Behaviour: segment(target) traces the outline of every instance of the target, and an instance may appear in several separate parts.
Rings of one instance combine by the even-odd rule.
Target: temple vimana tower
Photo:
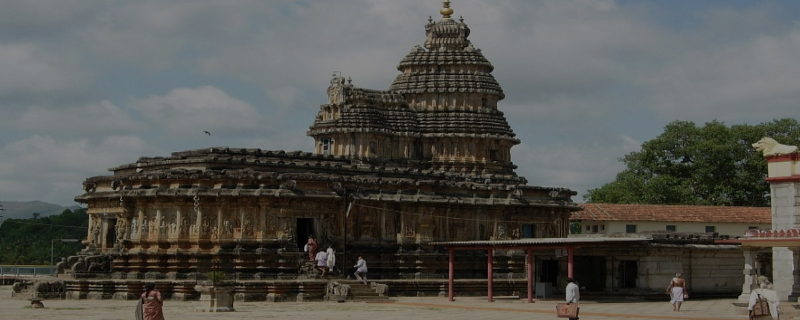
[[[365,89],[338,75],[331,78],[327,102],[322,104],[307,133],[314,140],[314,152],[290,152],[228,147],[217,147],[175,152],[166,157],[142,157],[135,162],[111,168],[113,175],[90,177],[84,181],[84,193],[75,200],[88,206],[90,226],[85,243],[87,249],[59,264],[62,271],[72,272],[76,277],[106,275],[114,279],[190,279],[216,266],[245,279],[309,279],[303,247],[310,235],[316,238],[322,248],[332,245],[337,251],[338,266],[351,267],[359,254],[369,262],[371,279],[399,279],[447,274],[447,253],[429,242],[556,237],[567,237],[570,212],[580,209],[570,198],[577,193],[567,188],[532,186],[516,173],[510,150],[520,142],[498,107],[505,94],[492,74],[493,66],[469,40],[470,30],[463,19],[453,20],[449,1],[444,1],[440,20],[424,23],[424,45],[413,46],[398,65],[399,74],[387,90]],[[486,252],[458,256],[457,275],[485,277]]]

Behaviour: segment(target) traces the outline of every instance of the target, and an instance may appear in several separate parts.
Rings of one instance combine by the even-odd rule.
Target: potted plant
[[[221,271],[213,271],[205,273],[205,275],[208,283],[209,281],[211,285],[224,285],[224,282],[228,279],[227,274]]]

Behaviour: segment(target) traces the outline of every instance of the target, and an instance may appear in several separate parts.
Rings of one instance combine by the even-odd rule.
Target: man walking
[[[320,251],[316,254],[315,259],[317,262],[317,267],[321,272],[321,277],[325,277],[327,268],[327,263],[328,257],[326,252],[324,251]]]
[[[568,283],[566,287],[566,302],[569,303],[573,303],[577,304],[580,298],[579,288],[578,286],[572,278],[567,278],[566,280]],[[571,320],[576,320],[579,318],[575,317],[577,318],[568,318]]]
[[[358,260],[356,265],[354,266],[357,270],[353,273],[358,280],[363,281],[364,285],[368,285],[366,274],[368,270],[367,268],[366,261],[361,257],[363,256],[358,256]]]

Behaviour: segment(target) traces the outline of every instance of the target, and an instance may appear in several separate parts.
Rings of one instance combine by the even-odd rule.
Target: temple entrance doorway
[[[558,287],[559,261],[557,260],[540,260],[539,272],[539,282],[548,283],[552,284],[553,288]]]
[[[115,243],[116,243],[116,225],[117,219],[107,219],[106,222],[107,228],[107,232],[105,238],[105,248],[113,248]]]
[[[755,257],[756,263],[755,269],[758,276],[765,276],[770,280],[774,279],[773,276],[773,271],[772,264],[773,260],[772,255],[772,251],[768,252],[764,252],[757,254],[756,259]]]
[[[308,237],[313,235],[315,239],[319,240],[319,235],[317,235],[314,229],[314,225],[315,219],[311,218],[297,218],[296,225],[296,229],[297,235],[296,239],[298,248],[302,248],[308,242]]]
[[[576,256],[574,259],[574,277],[581,287],[586,287],[587,291],[599,292],[605,290],[606,268],[605,256]]]
[[[618,277],[619,281],[618,286],[620,288],[636,288],[636,279],[638,276],[638,265],[637,261],[631,260],[621,260],[618,267],[619,271]]]

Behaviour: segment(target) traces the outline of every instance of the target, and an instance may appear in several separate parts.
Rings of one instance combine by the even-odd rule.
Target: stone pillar
[[[163,219],[164,219],[160,208],[156,208],[156,213],[155,226],[153,226],[153,230],[155,230],[156,236],[155,238],[160,239],[163,233],[165,233],[166,223]]]
[[[800,227],[800,191],[800,153],[796,152],[797,148],[783,145],[775,145],[775,141],[769,138],[764,138],[752,145],[759,151],[763,151],[768,167],[768,176],[765,180],[770,183],[771,198],[772,230],[779,230]],[[790,295],[794,295],[797,282],[796,267],[798,261],[796,257],[797,253],[783,247],[773,247],[773,285],[779,296],[783,300]],[[785,154],[781,151],[792,151]]]
[[[175,234],[171,235],[171,236],[176,238],[180,238],[183,233],[183,229],[184,227],[182,223],[184,215],[182,208],[184,208],[181,206],[176,206],[176,222],[177,226],[176,227]]]
[[[140,239],[145,239],[145,237],[142,237],[144,231],[150,231],[144,229],[144,222],[146,219],[145,213],[143,207],[139,207],[138,209],[138,213],[137,234],[139,238]],[[149,238],[149,234],[148,232],[148,236]]]
[[[738,301],[743,302],[749,302],[749,299],[751,290],[757,286],[756,263],[756,259],[757,249],[750,247],[743,247],[744,263],[743,276],[744,274],[744,281],[742,287],[742,294],[738,297]]]
[[[791,289],[791,293],[789,296],[789,301],[794,302],[798,301],[798,297],[800,297],[800,247],[792,247],[788,249],[790,249],[793,255],[793,264],[794,268],[792,273],[793,275],[793,283]]]
[[[217,217],[216,234],[211,236],[213,237],[212,238],[222,239],[223,229],[223,217],[222,206],[219,206],[217,210]]]
[[[255,228],[256,232],[255,237],[262,240],[266,238],[265,236],[267,233],[267,219],[268,209],[266,205],[260,201],[258,203],[258,211],[257,218],[258,224]]]
[[[776,163],[767,159],[770,166],[770,178],[767,178],[771,185],[772,230],[783,230],[791,228],[800,227],[800,203],[797,202],[800,189],[800,175],[793,175],[790,177],[776,177],[774,181],[772,176],[777,170],[773,170]],[[778,296],[785,301],[793,292],[795,261],[794,254],[788,249],[784,247],[775,247],[773,250],[773,279],[769,279],[773,282],[774,289],[778,292]],[[795,178],[795,181],[789,181]]]
[[[609,255],[609,256],[606,260],[605,266],[607,270],[605,280],[605,288],[602,290],[605,292],[613,292],[616,288],[618,282],[615,283],[615,273],[619,273],[615,267],[615,260],[613,256]],[[621,275],[617,274],[616,277],[621,277]]]
[[[378,228],[379,236],[378,238],[382,240],[385,239],[389,238],[393,236],[390,231],[386,229],[386,214],[387,210],[381,210],[379,214],[380,214],[380,224]],[[324,217],[321,217],[319,220],[324,221]],[[324,251],[322,247],[320,251]]]
[[[194,230],[196,230],[195,234],[191,235],[191,238],[196,239],[205,238],[200,235],[205,235],[203,228],[204,228],[203,211],[199,204],[199,197],[195,195],[195,205],[194,209],[195,211],[196,217],[194,225]]]
[[[234,216],[235,222],[232,222],[234,229],[234,236],[236,239],[240,239],[244,238],[244,233],[245,215],[246,215],[245,211],[248,204],[239,202],[239,208],[238,212]]]

